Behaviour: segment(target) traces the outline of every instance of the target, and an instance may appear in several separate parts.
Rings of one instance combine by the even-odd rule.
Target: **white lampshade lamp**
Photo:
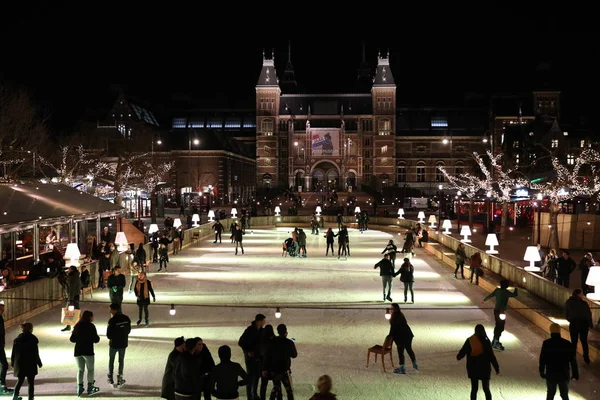
[[[540,272],[540,267],[535,266],[534,263],[540,261],[541,261],[540,255],[537,246],[528,246],[525,253],[524,258],[525,261],[529,261],[530,265],[524,268],[526,271],[533,272]]]
[[[460,241],[462,242],[465,243],[469,243],[472,241],[467,237],[470,236],[472,234],[469,226],[467,225],[463,225],[461,228],[460,235],[464,236],[462,237],[464,238]]]
[[[356,214],[357,214],[361,213],[361,210],[359,206],[356,206],[354,212]]]
[[[405,213],[403,208],[400,208],[398,211],[398,218],[400,219],[404,219],[404,215]]]
[[[443,234],[451,234],[450,230],[452,227],[452,225],[451,220],[447,219],[445,219],[442,225],[442,227],[444,230]]]
[[[585,284],[589,286],[594,286],[595,293],[588,293],[586,298],[593,300],[600,300],[600,266],[594,266],[590,267],[588,276],[586,280]]]
[[[321,206],[317,206],[315,210],[316,214],[319,215],[321,214],[322,210]]]
[[[280,216],[281,211],[280,206],[276,206],[274,210],[275,212],[275,216]]]
[[[425,217],[425,213],[423,211],[419,211],[418,216],[419,221],[420,223],[424,223],[425,221],[424,222]]]
[[[154,223],[152,224],[151,224],[148,230],[148,232],[150,235],[154,233],[159,231],[158,225]]]
[[[209,210],[207,215],[208,217],[208,221],[211,222],[214,220],[215,216],[215,212],[213,210]],[[193,219],[193,221],[195,221],[194,218],[197,214],[194,214]],[[198,223],[200,220],[199,215],[198,217]]]
[[[485,245],[490,247],[490,249],[485,251],[488,254],[498,254],[498,251],[494,249],[494,247],[499,245],[499,243],[496,234],[490,233],[489,235],[488,233],[485,243]]]
[[[200,223],[200,218],[199,214],[193,214],[192,218],[193,226],[198,226],[199,221]],[[210,216],[210,212],[213,210],[209,211],[209,218]],[[214,215],[214,212],[213,213]]]
[[[235,207],[231,209],[231,214],[233,218],[236,218],[238,212],[236,208]]]
[[[118,247],[117,251],[121,252],[129,250],[128,249],[128,245],[129,243],[124,232],[117,232],[115,240],[115,243]]]
[[[80,251],[77,244],[75,243],[69,243],[66,249],[64,258],[70,260],[70,265],[78,265],[79,263]]]
[[[436,216],[432,214],[431,216],[430,214],[428,221],[430,225],[431,228],[435,229],[437,227],[435,226],[437,222]]]
[[[178,229],[182,224],[181,220],[180,218],[176,218],[173,223],[173,227],[176,229]]]

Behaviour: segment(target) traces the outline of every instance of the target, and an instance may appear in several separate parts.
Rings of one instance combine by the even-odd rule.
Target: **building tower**
[[[281,88],[284,93],[296,93],[298,89],[297,83],[293,66],[291,59],[291,40],[288,44],[288,60],[284,72],[283,78],[281,84]]]
[[[396,152],[395,147],[396,117],[396,87],[390,66],[389,49],[387,55],[383,58],[379,53],[375,76],[373,80],[373,86],[371,90],[373,109],[373,125],[374,129],[373,144],[373,163],[372,168],[374,184],[379,189],[386,186],[390,186],[395,184],[395,156]]]
[[[274,63],[274,55],[272,50],[271,59],[267,59],[263,50],[263,62],[262,67],[256,88],[256,121],[257,133],[256,143],[257,171],[257,187],[263,190],[279,186],[281,183],[279,177],[279,168],[278,121],[281,90],[279,84]]]

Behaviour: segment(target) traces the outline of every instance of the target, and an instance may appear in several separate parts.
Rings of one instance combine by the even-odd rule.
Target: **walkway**
[[[484,323],[490,336],[493,329],[492,310],[478,308],[485,292],[462,281],[456,281],[444,266],[419,249],[413,262],[416,270],[416,305],[401,305],[416,336],[413,343],[421,372],[416,373],[409,367],[406,377],[382,372],[380,363],[365,368],[366,348],[382,342],[390,327],[384,316],[386,304],[381,301],[381,282],[377,271],[372,269],[388,239],[400,237],[377,231],[350,232],[352,255],[347,261],[324,257],[325,243],[323,237],[308,234],[309,259],[293,259],[281,257],[281,244],[291,228],[249,230],[244,239],[247,254],[235,256],[231,243],[213,244],[211,240],[205,240],[173,257],[168,273],[150,274],[157,292],[157,303],[150,306],[152,326],[133,328],[126,358],[126,387],[121,391],[109,388],[105,381],[108,353],[105,326],[108,315],[107,292],[94,293],[94,302],[81,307],[92,310],[102,339],[96,347],[96,378],[102,391],[94,397],[157,399],[165,362],[174,338],[181,335],[202,337],[215,357],[219,346],[225,344],[232,346],[234,360],[242,362],[242,355],[236,340],[257,312],[265,313],[270,324],[287,323],[290,337],[295,338],[299,357],[293,361],[294,384],[298,400],[310,397],[316,377],[326,373],[332,376],[338,398],[346,400],[380,400],[396,398],[400,392],[407,398],[451,400],[467,398],[469,390],[464,361],[456,362],[456,354],[477,323]],[[538,399],[544,397],[545,384],[537,372],[537,360],[541,344],[546,335],[515,312],[508,312],[507,331],[501,339],[508,350],[497,355],[501,368],[501,376],[491,378],[494,399]],[[60,308],[56,307],[31,319],[40,342],[41,355],[44,365],[40,372],[36,394],[58,400],[74,398],[76,369],[69,334],[60,332]],[[599,366],[581,366],[581,380],[572,384],[573,400],[592,399],[598,386]],[[135,321],[137,312],[133,296],[128,296],[124,311]],[[393,300],[401,300],[401,285],[395,280]],[[7,331],[7,343],[11,343],[17,333],[14,326]],[[176,316],[169,316],[170,303],[176,303]],[[279,305],[282,313],[281,319],[274,319],[274,311]],[[15,382],[9,374],[9,386]],[[494,307],[492,301],[484,307]]]

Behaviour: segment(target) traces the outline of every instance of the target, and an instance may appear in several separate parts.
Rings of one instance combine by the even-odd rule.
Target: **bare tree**
[[[540,192],[544,198],[548,198],[550,225],[550,234],[549,245],[551,249],[559,249],[558,220],[558,215],[561,211],[561,204],[562,202],[571,200],[579,196],[593,195],[600,192],[600,175],[598,174],[597,165],[600,161],[600,153],[592,149],[586,149],[577,156],[572,165],[563,163],[558,157],[552,157],[552,166],[554,173],[553,179],[542,183],[532,183],[531,188]],[[584,178],[582,175],[582,168],[589,167],[589,176]]]
[[[35,170],[36,155],[41,145],[47,141],[47,132],[46,128],[47,116],[41,116],[38,110],[31,100],[26,91],[21,89],[11,90],[0,85],[0,163],[1,171],[5,180],[12,180]]]
[[[154,162],[146,161],[141,164],[137,180],[139,181],[140,185],[152,198],[151,205],[152,203],[151,212],[152,223],[156,223],[156,215],[157,189],[158,185],[165,181],[168,173],[175,165],[175,161],[167,162]]]
[[[133,182],[141,177],[141,170],[137,167],[140,163],[140,159],[147,155],[147,153],[132,153],[120,152],[116,157],[104,159],[99,167],[101,170],[101,176],[112,183],[113,190],[115,195],[114,202],[117,205],[122,205],[122,201],[125,193],[131,186],[132,181]]]
[[[438,170],[442,172],[449,184],[451,189],[454,189],[460,191],[462,196],[464,194],[469,200],[469,225],[472,229],[473,221],[473,203],[474,199],[480,190],[487,188],[484,181],[476,175],[469,173],[465,173],[455,176],[449,174],[444,166],[438,166]]]

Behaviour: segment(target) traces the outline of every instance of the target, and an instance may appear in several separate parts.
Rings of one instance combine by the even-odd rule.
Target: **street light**
[[[440,184],[438,186],[439,191],[438,208],[438,220],[441,221],[442,221],[442,211],[443,193],[443,186],[444,185]]]

